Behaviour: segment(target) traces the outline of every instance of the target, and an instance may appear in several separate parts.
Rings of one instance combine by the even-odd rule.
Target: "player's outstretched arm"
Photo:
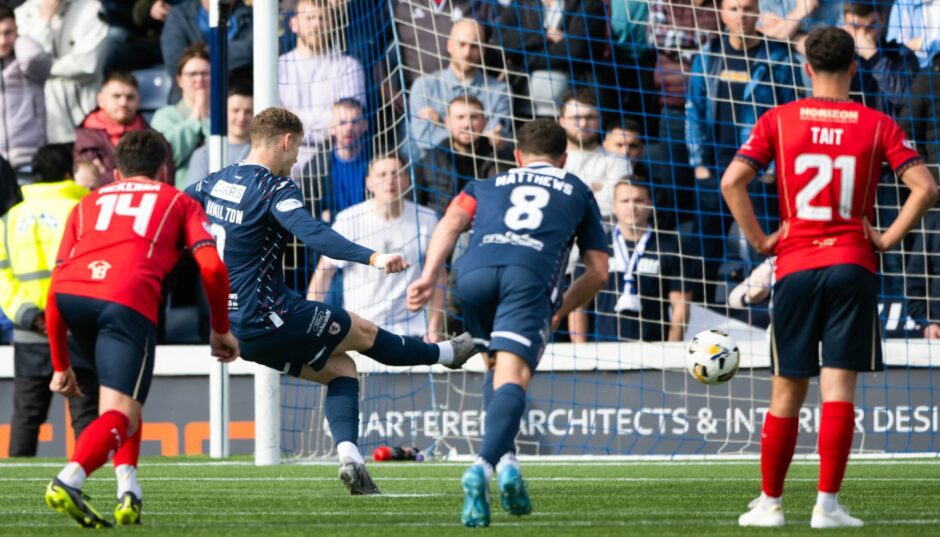
[[[297,237],[309,248],[318,253],[334,259],[376,266],[373,262],[383,261],[386,259],[373,259],[375,251],[350,241],[325,224],[313,218],[305,208],[299,190],[290,181],[287,186],[277,192],[271,206],[270,213],[285,229]]]
[[[761,254],[769,254],[773,249],[779,236],[779,231],[774,233],[769,236],[764,233],[757,220],[747,189],[748,185],[756,175],[755,169],[749,165],[737,159],[731,162],[724,174],[721,181],[721,191],[736,221],[750,244]]]
[[[442,267],[451,254],[458,238],[461,233],[468,230],[472,220],[470,214],[457,203],[452,203],[432,234],[428,247],[423,271],[421,277],[409,285],[407,293],[407,308],[411,311],[417,311],[424,307],[430,299],[434,288],[439,283]]]
[[[562,303],[552,320],[553,329],[557,326],[561,319],[567,316],[577,308],[583,306],[592,298],[606,285],[608,277],[608,267],[609,257],[607,251],[595,250],[585,250],[580,253],[585,266],[585,272],[574,281],[564,295]]]
[[[925,165],[919,164],[910,167],[902,173],[901,179],[911,192],[897,217],[884,233],[877,233],[866,220],[866,230],[876,250],[882,252],[889,250],[896,246],[921,219],[937,200],[938,192],[935,180]]]
[[[217,357],[220,361],[227,362],[233,361],[239,354],[238,342],[231,333],[228,315],[229,278],[227,269],[218,254],[216,249],[208,246],[204,246],[193,251],[193,255],[200,268],[200,272],[210,307],[211,325],[210,344],[212,355]]]

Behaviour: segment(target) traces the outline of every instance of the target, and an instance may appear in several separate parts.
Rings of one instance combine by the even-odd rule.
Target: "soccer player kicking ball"
[[[359,414],[359,385],[355,363],[346,353],[354,350],[392,367],[439,364],[458,370],[476,351],[468,333],[443,343],[425,343],[420,339],[392,334],[346,310],[306,299],[286,287],[281,263],[288,239],[293,233],[315,252],[332,258],[371,265],[388,273],[400,272],[409,266],[401,255],[376,252],[351,242],[311,216],[304,203],[302,193],[288,175],[297,157],[304,129],[298,117],[284,108],[269,108],[254,116],[250,129],[252,148],[246,160],[211,174],[185,191],[205,207],[221,254],[230,270],[231,292],[228,304],[233,330],[240,341],[242,357],[297,377],[327,385],[324,409],[340,459],[339,477],[354,495],[381,493],[367,472],[358,444]]]
[[[408,287],[408,308],[416,311],[426,304],[460,233],[472,230],[470,247],[458,262],[457,290],[465,320],[475,342],[495,356],[494,392],[487,405],[484,440],[478,457],[461,478],[465,497],[461,520],[468,528],[490,525],[489,482],[496,467],[503,509],[515,515],[530,514],[532,507],[514,455],[514,442],[524,410],[526,391],[555,324],[577,307],[582,306],[606,284],[608,273],[608,244],[593,193],[580,179],[562,169],[566,159],[566,134],[553,120],[541,119],[527,123],[520,129],[515,157],[520,167],[485,181],[471,181],[451,204],[432,235],[422,276]],[[587,270],[561,296],[561,287],[571,247],[576,239]]]
[[[50,389],[67,397],[83,396],[69,363],[66,334],[69,329],[82,348],[83,356],[93,357],[100,383],[99,416],[79,436],[71,460],[46,488],[46,505],[75,519],[83,527],[111,527],[80,491],[87,477],[112,457],[117,477],[119,502],[114,513],[118,525],[140,524],[142,493],[136,475],[141,438],[140,412],[149,392],[153,372],[157,317],[163,279],[177,263],[183,247],[190,249],[200,267],[211,310],[211,354],[226,363],[238,357],[238,343],[230,331],[226,309],[229,289],[227,270],[217,253],[205,213],[197,203],[165,182],[166,143],[158,133],[147,129],[126,134],[115,149],[116,181],[89,194],[70,213],[53,272],[46,314],[54,371]]]
[[[927,211],[937,197],[937,186],[917,152],[890,117],[849,100],[849,87],[856,72],[854,40],[845,30],[831,27],[814,30],[806,40],[807,71],[812,79],[813,97],[776,107],[764,114],[722,178],[721,189],[734,216],[751,245],[764,254],[777,254],[771,331],[772,397],[763,427],[761,443],[762,494],[739,519],[740,526],[784,526],[781,498],[785,478],[797,441],[799,411],[805,399],[810,378],[819,374],[822,410],[818,444],[820,467],[817,502],[810,519],[812,528],[859,527],[864,523],[843,510],[837,499],[852,443],[855,416],[853,402],[857,372],[883,370],[877,302],[876,253],[892,249]],[[782,228],[768,237],[759,227],[747,191],[747,184],[772,161],[776,161]],[[870,226],[882,163],[886,161],[911,191],[896,220],[881,234]],[[822,344],[821,368],[818,344]]]

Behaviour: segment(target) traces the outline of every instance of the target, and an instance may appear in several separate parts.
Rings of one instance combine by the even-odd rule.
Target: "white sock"
[[[142,499],[142,490],[138,482],[137,475],[137,467],[132,465],[124,464],[115,468],[115,473],[117,480],[117,497],[120,501],[125,492],[132,492],[138,499]]]
[[[816,506],[821,507],[824,511],[829,512],[834,511],[838,506],[838,493],[828,493],[819,491],[817,497]]]
[[[344,441],[337,444],[336,448],[341,461],[344,459],[350,459],[355,462],[363,465],[365,461],[357,445],[348,441]]]
[[[514,452],[510,451],[504,454],[497,465],[496,468],[497,473],[502,473],[505,469],[510,467],[514,468],[519,469],[519,465]]]
[[[761,495],[761,503],[764,508],[768,508],[781,505],[782,501],[781,502],[781,497],[771,497],[762,492]]]
[[[453,345],[448,341],[435,343],[439,348],[440,352],[437,364],[447,365],[452,364],[454,357],[454,350]]]
[[[77,462],[70,462],[58,473],[57,478],[66,485],[77,489],[81,489],[87,477],[85,472],[81,465]]]
[[[494,471],[493,467],[484,459],[478,456],[473,465],[482,467],[484,471],[484,475],[487,482],[489,482],[492,478]]]

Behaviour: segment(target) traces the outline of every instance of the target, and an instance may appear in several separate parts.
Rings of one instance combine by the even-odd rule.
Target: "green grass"
[[[260,537],[333,535],[433,536],[480,532],[513,536],[584,535],[643,535],[697,537],[712,535],[785,535],[810,534],[809,515],[815,496],[817,465],[795,463],[790,472],[785,501],[787,528],[761,531],[738,529],[736,519],[759,490],[758,463],[532,463],[522,465],[534,506],[534,514],[518,519],[500,511],[496,493],[491,528],[474,530],[461,528],[458,514],[462,503],[459,480],[464,464],[384,463],[369,466],[385,497],[350,497],[337,478],[335,465],[291,465],[257,468],[243,461],[232,465],[214,465],[202,459],[148,459],[142,460],[140,475],[145,492],[142,528],[116,529],[138,535],[231,535]],[[940,529],[940,460],[911,460],[886,463],[855,461],[849,466],[842,496],[843,504],[868,524],[860,530],[827,530],[825,535],[938,535]],[[37,536],[87,534],[71,520],[46,508],[41,497],[45,486],[58,469],[61,459],[15,462],[0,464],[0,535]],[[110,517],[115,503],[113,474],[108,466],[85,485],[94,505]]]

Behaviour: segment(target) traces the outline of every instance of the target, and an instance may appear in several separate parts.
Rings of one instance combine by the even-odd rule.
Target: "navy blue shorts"
[[[99,384],[129,396],[144,404],[147,398],[152,381],[156,341],[156,326],[150,319],[133,309],[113,302],[67,294],[56,294],[56,303],[62,317],[88,361],[93,362],[99,378]]]
[[[302,301],[287,317],[283,325],[268,333],[257,337],[245,339],[239,338],[241,358],[258,363],[299,378],[303,365],[308,365],[316,371],[321,370],[332,353],[349,332],[351,325],[351,317],[345,310],[319,302],[311,301]]]
[[[481,351],[508,351],[525,359],[534,372],[544,350],[550,333],[550,324],[552,313],[552,303],[547,289],[537,276],[527,269],[514,266],[480,268],[458,275],[457,290],[465,324]]]
[[[804,378],[819,375],[820,366],[866,372],[884,370],[877,304],[878,283],[876,275],[853,263],[833,266],[791,273],[774,284],[772,299],[771,345],[771,366],[773,374],[786,377]],[[823,347],[820,358],[820,342]]]

